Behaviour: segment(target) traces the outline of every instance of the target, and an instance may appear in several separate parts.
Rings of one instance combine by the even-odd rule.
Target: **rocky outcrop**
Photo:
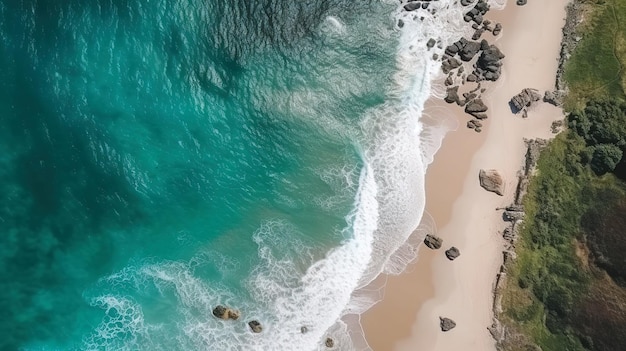
[[[458,86],[454,86],[447,89],[447,94],[445,98],[443,99],[448,103],[458,103],[460,99],[458,93],[459,88]]]
[[[542,97],[536,89],[525,88],[518,94],[511,98],[510,103],[513,113],[525,112],[530,107],[531,107],[534,102],[541,101]]]
[[[226,306],[219,305],[214,308],[212,312],[215,317],[225,320],[230,320],[228,319],[237,320],[240,318],[240,312],[237,310],[225,307]]]
[[[476,67],[474,73],[478,77],[484,80],[495,81],[500,78],[501,72],[501,68],[502,64],[501,60],[505,58],[505,55],[494,45],[490,45],[487,50],[483,50],[476,63]]]
[[[444,317],[439,317],[440,321],[440,327],[443,332],[446,332],[456,327],[456,322],[451,319]]]
[[[536,165],[538,161],[541,151],[547,146],[548,142],[547,140],[539,138],[534,139],[528,139],[524,140],[527,148],[525,159],[524,167],[523,171],[525,176],[529,176]]]
[[[443,241],[442,239],[434,235],[429,234],[425,236],[424,243],[424,244],[431,249],[436,250],[441,248]]]
[[[581,19],[583,10],[580,0],[573,0],[575,1],[570,1],[566,7],[566,21],[562,31],[563,35],[561,43],[561,47],[555,84],[557,91],[568,91],[564,79],[564,75],[565,65],[571,54],[575,48],[578,42],[577,38],[576,29],[577,24],[581,22]]]
[[[460,67],[462,64],[460,61],[452,56],[444,56],[443,60],[442,61],[442,71],[446,74],[450,73],[453,70]]]
[[[542,139],[536,139],[534,140],[525,140],[527,148],[525,158],[525,162],[518,179],[514,203],[498,210],[504,210],[501,218],[509,223],[502,233],[502,236],[506,243],[503,252],[503,262],[497,275],[493,288],[494,292],[493,309],[495,316],[492,324],[488,329],[495,341],[498,350],[503,351],[508,350],[511,345],[525,345],[524,349],[534,350],[535,345],[523,339],[517,340],[521,335],[513,333],[501,325],[498,319],[499,314],[502,313],[502,293],[506,285],[507,279],[507,267],[516,259],[515,246],[519,236],[519,230],[521,221],[523,221],[525,214],[522,202],[525,193],[526,193],[530,177],[533,173],[541,150],[547,145],[547,141]]]
[[[260,322],[256,320],[252,320],[248,322],[248,325],[252,331],[252,332],[257,333],[261,333],[263,329],[263,328]]]
[[[464,22],[470,22],[472,21],[479,25],[483,22],[483,16],[489,11],[490,7],[486,0],[479,0],[475,6],[469,11],[464,15]]]
[[[455,247],[451,247],[451,248],[445,251],[445,254],[448,259],[452,261],[459,257],[460,255],[460,251],[459,249]]]
[[[481,49],[481,43],[474,41],[470,41],[465,38],[461,38],[456,42],[446,47],[445,51],[446,55],[453,57],[458,54],[462,61],[467,62],[471,61]]]
[[[422,9],[428,9],[431,1],[439,1],[437,0],[408,0],[408,3],[403,6],[405,7],[403,7],[405,11],[414,11],[421,8]]]
[[[562,106],[565,95],[565,91],[560,90],[557,90],[553,91],[547,91],[544,93],[543,100],[545,102],[553,105],[559,107],[557,106]]]
[[[496,193],[498,195],[503,196],[504,189],[504,185],[503,178],[497,170],[484,170],[480,169],[479,176],[480,186],[484,188],[485,190]]]
[[[466,104],[465,108],[465,112],[469,114],[478,119],[484,119],[488,117],[485,113],[488,109],[488,108],[484,103],[481,98],[474,98]],[[470,98],[469,94],[468,96],[468,100]]]

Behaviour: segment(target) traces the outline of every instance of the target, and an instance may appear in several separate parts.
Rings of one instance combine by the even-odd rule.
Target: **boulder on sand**
[[[452,261],[459,257],[460,256],[460,252],[459,249],[455,247],[451,247],[451,248],[445,251],[445,254],[448,259]]]
[[[504,183],[502,177],[497,170],[483,170],[481,169],[479,173],[480,186],[486,190],[497,194],[503,196],[504,187]]]
[[[514,111],[512,112],[517,113],[523,110],[527,107],[529,107],[535,102],[541,100],[542,96],[538,92],[537,90],[529,88],[525,88],[518,94],[511,98],[510,104],[512,105]]]
[[[431,249],[435,250],[441,248],[443,241],[442,239],[436,236],[429,234],[425,237],[424,241],[425,245]]]
[[[446,332],[456,327],[456,323],[451,319],[443,317],[439,317],[440,321],[440,327],[443,332]]]

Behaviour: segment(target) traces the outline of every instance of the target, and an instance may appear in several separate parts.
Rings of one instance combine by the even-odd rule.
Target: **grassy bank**
[[[565,104],[569,128],[558,136],[542,153],[524,201],[526,216],[516,248],[517,259],[507,267],[509,279],[503,295],[503,314],[499,317],[511,333],[502,349],[509,350],[532,350],[535,344],[545,351],[578,350],[622,350],[626,344],[626,263],[626,176],[626,97],[624,93],[626,84],[626,26],[626,2],[620,0],[586,1],[585,21],[580,27],[580,43],[567,64],[565,74],[570,91]]]

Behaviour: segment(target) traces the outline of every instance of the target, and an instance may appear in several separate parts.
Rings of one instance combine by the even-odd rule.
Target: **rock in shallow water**
[[[334,346],[334,340],[331,338],[327,338],[325,341],[325,346],[329,348],[335,347]]]
[[[214,308],[212,312],[214,316],[221,319],[226,320],[232,319],[235,320],[239,319],[241,313],[237,310],[231,309],[221,305],[219,305]]]
[[[254,333],[261,333],[263,329],[262,326],[260,322],[256,320],[251,320],[253,321],[248,322],[248,324],[251,329]]]

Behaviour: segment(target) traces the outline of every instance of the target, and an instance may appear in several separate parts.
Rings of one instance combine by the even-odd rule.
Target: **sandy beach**
[[[492,324],[493,286],[498,268],[502,262],[503,241],[500,233],[505,225],[497,208],[512,204],[519,171],[523,162],[525,149],[524,138],[551,138],[550,126],[553,121],[564,118],[561,109],[545,103],[537,103],[529,112],[529,117],[525,119],[511,112],[508,101],[525,88],[534,88],[542,92],[554,89],[561,37],[561,29],[564,23],[567,0],[530,1],[524,6],[518,6],[511,0],[503,11],[491,10],[487,17],[493,21],[502,23],[504,29],[496,43],[505,55],[503,73],[498,81],[489,85],[483,99],[489,108],[489,118],[480,135],[464,127],[469,117],[454,105],[449,108],[457,114],[459,129],[449,133],[428,169],[426,177],[426,218],[430,216],[436,225],[437,235],[443,239],[443,249],[434,251],[422,246],[419,251],[419,258],[402,275],[388,278],[383,300],[361,317],[366,339],[374,351],[424,351],[461,349],[486,351],[495,349],[495,343],[487,329]],[[503,197],[486,191],[479,186],[478,175],[480,169],[497,169],[505,180],[505,192]],[[440,332],[439,316],[452,318],[458,325],[447,333]],[[445,257],[444,251],[452,246],[459,248],[462,256],[451,262]],[[436,113],[443,102],[430,100],[424,113]],[[486,33],[483,37],[492,41],[492,34]]]

